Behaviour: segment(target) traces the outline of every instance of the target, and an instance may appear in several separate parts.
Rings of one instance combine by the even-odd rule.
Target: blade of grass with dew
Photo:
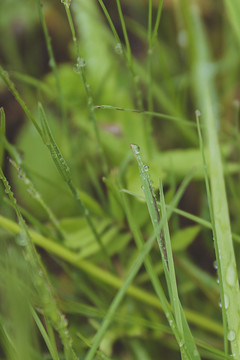
[[[5,191],[9,198],[16,213],[19,223],[19,229],[22,236],[22,246],[24,246],[26,254],[25,259],[29,265],[31,274],[32,274],[33,278],[34,285],[43,300],[43,305],[44,311],[46,315],[49,319],[58,333],[62,342],[64,348],[64,352],[67,360],[77,360],[77,357],[72,347],[72,340],[68,328],[67,320],[65,318],[58,308],[57,304],[53,295],[52,290],[46,275],[45,269],[41,263],[33,243],[26,224],[20,212],[15,198],[11,190],[11,188],[6,178],[3,173],[2,169],[0,167],[0,178],[5,188]]]
[[[118,107],[113,106],[109,105],[96,105],[95,108],[98,109],[114,110],[121,111],[130,112],[141,113],[147,116],[160,118],[172,121],[179,122],[184,125],[192,127],[196,127],[196,124],[179,117],[169,115],[161,113],[150,111],[146,111],[134,109],[129,109]]]
[[[147,255],[144,261],[145,268],[146,266],[147,273],[152,283],[154,289],[159,299],[172,331],[175,336],[177,341],[178,341],[179,345],[183,346],[183,340],[180,334],[175,332],[176,325],[175,321],[169,309],[169,304],[167,299],[165,295],[161,284],[159,280],[153,264],[152,263],[150,255]],[[144,241],[141,235],[137,225],[135,221],[129,206],[127,199],[123,195],[123,203],[125,208],[125,212],[129,223],[130,228],[132,232],[137,246],[139,250],[144,246]],[[190,359],[191,359],[190,355],[185,355]],[[185,348],[183,352],[185,354]]]
[[[63,179],[67,184],[70,190],[78,204],[81,212],[85,217],[87,221],[89,226],[93,233],[95,238],[101,249],[105,259],[110,266],[112,266],[111,260],[104,245],[103,244],[101,238],[98,233],[93,223],[90,215],[88,210],[82,201],[80,196],[72,181],[69,168],[58,147],[51,133],[45,113],[43,108],[41,104],[39,104],[39,108],[41,117],[43,136],[44,142],[49,149],[53,160],[59,172]]]
[[[116,276],[89,262],[83,259],[79,259],[77,254],[67,249],[49,238],[47,238],[33,230],[29,230],[29,233],[33,241],[36,245],[57,256],[72,265],[82,270],[86,273],[91,275],[100,281],[111,286],[113,288],[120,288],[122,285],[122,280]],[[222,326],[218,323],[204,316],[189,309],[185,308],[185,313],[188,320],[199,327],[218,335],[223,335]],[[161,310],[162,308],[158,298],[134,286],[129,286],[127,293],[131,296],[148,305]],[[0,226],[14,234],[19,234],[21,231],[20,227],[15,222],[0,215]]]
[[[166,251],[168,259],[169,269],[170,280],[173,288],[172,291],[173,301],[177,301],[177,307],[175,311],[180,313],[177,315],[181,317],[181,324],[185,343],[188,350],[191,355],[191,359],[201,359],[199,354],[192,334],[188,324],[181,304],[178,296],[178,292],[174,264],[169,230],[167,219],[167,215],[164,197],[163,188],[160,181],[160,200],[161,212],[164,222],[164,227],[163,227],[165,243],[166,247]],[[173,305],[173,310],[174,308],[174,302]]]
[[[167,215],[165,209],[164,199],[162,190],[160,186],[161,207],[164,224],[163,228],[164,230],[164,234],[158,231],[158,225],[160,220],[159,211],[157,205],[150,178],[148,174],[148,166],[143,164],[140,153],[140,148],[136,145],[131,145],[133,152],[138,164],[142,184],[142,188],[144,192],[149,212],[155,232],[161,253],[164,271],[168,287],[169,295],[179,333],[181,334],[182,340],[179,345],[184,360],[184,356],[182,347],[185,345],[189,353],[192,358],[200,359],[200,357],[195,344],[186,320],[179,300],[174,265],[171,247],[171,243],[167,223]]]
[[[209,166],[211,190],[211,196],[213,220],[216,233],[214,241],[216,242],[216,256],[219,261],[220,281],[222,281],[223,294],[223,298],[221,299],[225,305],[228,327],[227,337],[231,345],[232,354],[234,359],[239,359],[240,355],[240,297],[238,276],[234,249],[232,239],[228,205],[225,186],[222,163],[221,159],[220,148],[218,140],[215,119],[213,112],[209,93],[207,87],[205,92],[206,104],[206,112],[204,120],[206,125],[205,134],[207,140],[209,156]]]
[[[205,182],[206,190],[208,199],[208,203],[210,216],[212,227],[213,239],[217,238],[216,228],[215,225],[212,200],[210,186],[208,177],[207,162],[205,156],[203,141],[200,126],[200,112],[196,110],[196,118],[198,129],[199,143],[202,154],[203,165]],[[222,274],[220,263],[220,256],[216,241],[214,241],[214,245],[216,257],[218,273],[219,283],[220,295],[222,307],[222,314],[224,334],[224,345],[225,353],[228,354],[227,323],[226,308],[228,307],[228,298],[224,294]]]

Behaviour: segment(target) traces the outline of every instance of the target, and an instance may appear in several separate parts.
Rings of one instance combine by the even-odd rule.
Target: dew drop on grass
[[[226,276],[226,280],[229,286],[233,287],[235,285],[236,279],[236,271],[233,265],[231,264],[230,264],[227,269]]]
[[[134,145],[134,143],[132,146],[134,150],[135,154],[139,154],[140,152],[140,147],[138,145]]]
[[[217,271],[218,268],[216,259],[213,263],[214,270],[215,268]]]
[[[143,167],[145,171],[148,171],[149,169],[148,165],[144,165]]]
[[[117,43],[115,47],[115,52],[119,55],[121,55],[123,52],[122,45],[119,43]]]
[[[222,308],[222,305],[221,300],[220,298],[218,303],[220,308]]]
[[[144,185],[143,186],[142,184],[141,189],[144,190]]]
[[[231,341],[235,340],[235,338],[236,336],[234,331],[232,330],[231,329],[228,333],[227,338],[230,342]]]
[[[80,73],[81,68],[85,67],[86,65],[85,59],[83,58],[78,57],[77,60],[77,62],[75,66],[74,65],[74,70],[76,73]]]
[[[25,237],[22,233],[20,233],[16,240],[17,244],[20,246],[25,247],[27,245],[27,241]]]
[[[182,339],[179,344],[179,345],[181,349],[184,345],[184,341]]]
[[[229,305],[229,299],[227,295],[224,295],[224,301],[225,309],[228,309]]]

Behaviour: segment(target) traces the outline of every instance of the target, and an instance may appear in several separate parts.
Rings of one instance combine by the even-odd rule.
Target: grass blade
[[[152,185],[148,172],[148,166],[143,164],[140,153],[140,148],[136,145],[131,145],[135,157],[138,163],[140,175],[142,183],[142,188],[144,192],[148,209],[150,215],[157,239],[162,257],[163,266],[168,287],[169,295],[175,318],[177,327],[181,337],[181,340],[179,344],[181,353],[184,359],[183,345],[189,354],[190,358],[200,359],[200,357],[194,342],[179,300],[176,279],[175,271],[171,247],[171,243],[167,221],[167,215],[165,207],[163,191],[160,184],[161,213],[162,211],[163,230],[164,234],[158,230],[160,220],[159,211]]]

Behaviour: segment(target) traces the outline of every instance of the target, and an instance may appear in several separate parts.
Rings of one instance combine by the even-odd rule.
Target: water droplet
[[[140,147],[137,145],[132,144],[132,147],[135,153],[135,154],[139,154],[140,152]]]
[[[166,316],[169,320],[170,316],[170,313],[166,313]]]
[[[199,111],[198,108],[195,112],[196,117],[200,117],[201,115],[200,109]]]
[[[216,281],[218,285],[220,282],[219,278],[218,277]]]
[[[222,305],[221,300],[220,298],[218,303],[220,308],[222,308]]]
[[[19,233],[19,235],[16,240],[17,244],[23,247],[25,247],[27,244],[27,240],[23,233]]]
[[[149,169],[148,165],[144,165],[143,167],[145,171],[148,171]]]
[[[236,281],[236,270],[232,264],[230,264],[227,269],[226,276],[226,280],[229,286],[230,285],[232,288],[235,285]]]
[[[71,0],[61,0],[61,4],[62,3],[69,8],[71,3]]]
[[[184,341],[182,339],[179,344],[180,348],[184,346]]]
[[[217,271],[218,268],[216,259],[213,263],[214,270],[215,268]]]
[[[123,49],[121,44],[119,43],[117,43],[115,47],[115,52],[119,55],[121,55],[123,53]]]
[[[80,73],[81,68],[85,67],[86,65],[85,59],[83,58],[78,57],[77,60],[77,62],[75,66],[74,65],[74,70],[76,73]]]
[[[225,309],[228,309],[229,305],[229,299],[227,295],[224,295],[224,301]]]
[[[61,323],[63,327],[67,327],[68,323],[68,321],[64,315],[61,315]]]
[[[144,185],[143,186],[142,184],[141,189],[144,190]]]
[[[228,333],[227,337],[229,341],[231,341],[235,340],[235,336],[236,336],[234,331],[232,330],[231,329]]]

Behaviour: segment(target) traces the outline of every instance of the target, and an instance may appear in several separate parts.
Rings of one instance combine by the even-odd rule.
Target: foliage
[[[198,359],[240,359],[239,287],[237,265],[240,238],[238,216],[239,210],[239,119],[238,80],[240,33],[238,1],[138,1],[71,0],[23,2],[20,7],[16,0],[0,2],[1,53],[0,58],[0,166],[0,234],[1,238],[0,277],[1,306],[0,319],[1,358],[13,360],[20,359],[135,359],[146,360],[160,358],[189,360]],[[17,118],[22,125],[17,127]]]

